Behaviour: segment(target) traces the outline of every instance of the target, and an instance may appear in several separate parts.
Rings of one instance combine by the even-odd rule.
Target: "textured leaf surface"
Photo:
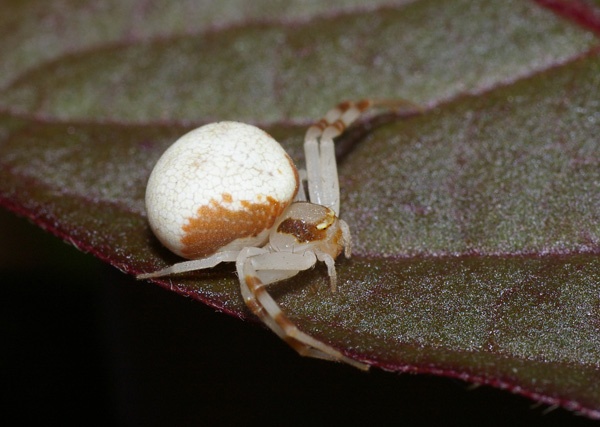
[[[431,372],[504,388],[600,418],[600,69],[599,40],[589,28],[600,31],[593,14],[595,2],[577,4],[591,16],[585,23],[568,3],[550,2],[560,16],[534,2],[421,1],[363,5],[359,2],[333,2],[271,7],[272,2],[255,2],[251,10],[232,1],[198,7],[157,2],[150,9],[133,2],[103,2],[103,7],[81,2],[14,2],[15,13],[0,18],[0,46],[5,54],[0,75],[0,203],[128,273],[147,271],[178,261],[153,238],[146,223],[143,201],[145,183],[155,161],[178,136],[194,126],[217,118],[256,122],[277,138],[300,166],[303,162],[302,138],[306,125],[342,99],[403,97],[424,106],[423,113],[409,117],[375,117],[341,139],[342,216],[351,226],[355,242],[353,259],[339,261],[340,292],[330,294],[322,266],[275,287],[272,291],[284,309],[302,328],[352,355],[389,370]],[[231,265],[163,280],[161,285],[241,317],[247,317]]]

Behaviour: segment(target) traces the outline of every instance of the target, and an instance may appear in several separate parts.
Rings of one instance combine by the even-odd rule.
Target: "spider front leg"
[[[368,365],[358,362],[343,355],[339,351],[301,331],[297,327],[283,312],[279,306],[266,290],[267,285],[293,276],[300,271],[311,268],[317,261],[316,255],[309,250],[303,253],[279,252],[271,252],[262,248],[246,248],[241,251],[236,263],[243,297],[246,304],[267,326],[301,355],[329,360],[344,362],[362,370],[368,370]]]
[[[341,103],[326,113],[324,117],[317,123],[309,128],[306,134],[304,144],[306,167],[306,177],[308,185],[310,202],[330,207],[339,217],[339,184],[333,139],[338,136],[368,109],[372,107],[381,107],[392,110],[408,109],[415,111],[422,111],[421,107],[409,101],[402,99],[393,99],[389,100],[381,99],[365,99],[357,102],[347,101]]]
[[[338,136],[367,109],[373,104],[369,99],[357,102],[343,102],[330,111],[317,123],[309,128],[306,134],[304,145],[309,198],[312,203],[327,206],[339,216],[339,184],[333,139]]]

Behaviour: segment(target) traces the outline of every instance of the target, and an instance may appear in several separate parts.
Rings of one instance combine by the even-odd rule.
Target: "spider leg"
[[[303,332],[285,315],[279,306],[267,291],[266,286],[270,283],[281,280],[272,275],[267,280],[262,273],[288,270],[295,273],[312,267],[316,261],[316,255],[309,251],[300,254],[281,252],[273,253],[261,248],[247,248],[241,251],[236,263],[243,297],[247,305],[267,326],[301,355],[329,360],[341,361],[363,370],[367,370],[368,366],[345,356],[335,349]],[[284,273],[284,277],[290,277],[288,273]]]
[[[353,122],[359,117],[361,113],[371,106],[372,101],[367,100],[356,102],[343,102],[331,110],[317,123],[309,128],[306,134],[304,146],[306,162],[309,196],[311,202],[329,207],[338,215],[339,211],[339,184],[333,139],[340,134]]]
[[[348,101],[341,103],[326,113],[322,119],[307,130],[304,146],[306,162],[307,177],[310,202],[330,207],[339,217],[339,184],[333,139],[341,134],[365,111],[373,106],[396,110],[406,109],[416,111],[423,111],[420,106],[404,99],[366,99],[356,102]]]
[[[191,271],[199,270],[213,267],[222,262],[231,262],[235,261],[240,251],[224,251],[222,252],[218,252],[208,257],[178,263],[163,269],[149,273],[141,274],[136,277],[138,280],[159,277]]]
[[[342,231],[342,236],[344,248],[344,255],[347,259],[351,257],[352,249],[352,240],[349,226],[344,220],[338,219],[339,224]]]
[[[331,292],[335,293],[337,289],[337,273],[335,267],[335,259],[330,255],[326,253],[319,250],[315,250],[315,254],[318,260],[325,263],[328,269],[328,274],[330,278],[330,282]]]
[[[335,259],[329,254],[324,252],[319,249],[314,250],[316,256],[318,260],[325,263],[328,269],[328,274],[330,278],[330,284],[332,292],[336,292],[337,286],[337,273],[335,267]],[[339,224],[342,231],[342,237],[344,249],[344,254],[347,259],[351,256],[351,236],[350,232],[349,227],[345,221],[338,219]]]
[[[305,182],[307,182],[307,174],[306,170],[302,169],[299,169],[298,171],[300,183],[299,187],[298,192],[294,201],[307,201],[306,193],[305,188]]]

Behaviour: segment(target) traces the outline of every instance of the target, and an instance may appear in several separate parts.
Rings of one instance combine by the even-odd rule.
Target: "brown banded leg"
[[[390,100],[380,99],[366,99],[355,102],[349,101],[342,102],[326,113],[322,119],[307,130],[304,143],[309,199],[312,203],[320,204],[329,207],[339,216],[339,184],[333,139],[341,134],[357,119],[367,110],[372,107],[378,107],[390,110],[398,110],[407,109],[415,111],[422,110],[419,106],[409,101],[399,98]]]
[[[279,306],[267,291],[266,286],[279,280],[272,272],[281,270],[284,278],[290,277],[291,272],[295,273],[312,267],[316,261],[315,255],[308,251],[303,254],[283,253],[272,253],[263,249],[247,248],[241,252],[236,262],[242,294],[247,305],[266,325],[300,354],[304,356],[344,362],[360,369],[367,370],[368,366],[345,356],[335,349],[303,332],[285,315]],[[289,271],[283,270],[281,259],[275,259],[281,254],[287,256],[287,267]],[[270,282],[266,283],[260,278],[261,272],[271,273]],[[273,265],[277,265],[277,270],[271,270]]]
[[[305,152],[307,178],[309,193],[309,198],[311,202],[329,207],[339,216],[339,183],[333,138],[339,135],[368,108],[372,105],[372,101],[367,100],[356,102],[343,102],[325,114],[321,120],[309,128],[306,134],[304,146]]]

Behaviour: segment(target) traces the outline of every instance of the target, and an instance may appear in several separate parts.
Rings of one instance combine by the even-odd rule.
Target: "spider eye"
[[[335,220],[335,213],[330,209],[328,209],[326,214],[322,221],[315,226],[319,230],[323,230],[327,228],[333,224]]]

